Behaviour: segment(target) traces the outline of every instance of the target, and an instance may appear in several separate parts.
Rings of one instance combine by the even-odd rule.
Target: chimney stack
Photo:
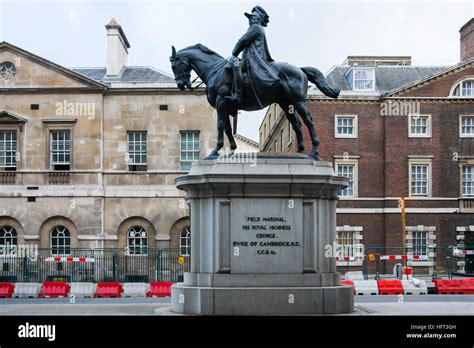
[[[124,32],[121,26],[117,22],[113,17],[110,22],[105,26],[107,30],[107,67],[106,76],[115,76],[119,74],[124,66],[128,65],[128,49],[131,47]]]
[[[474,18],[471,18],[468,22],[461,27],[460,32],[460,53],[461,61],[463,61],[474,57]]]

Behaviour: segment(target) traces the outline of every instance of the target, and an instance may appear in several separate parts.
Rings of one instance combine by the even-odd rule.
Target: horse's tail
[[[329,97],[337,98],[340,92],[340,90],[336,88],[330,86],[327,82],[324,76],[318,69],[311,67],[303,67],[302,70],[307,76],[309,81],[315,84],[322,93]]]

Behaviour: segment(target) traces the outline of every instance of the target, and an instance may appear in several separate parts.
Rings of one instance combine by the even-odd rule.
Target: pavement
[[[45,299],[0,299],[0,316],[11,316],[20,315],[24,316],[49,315],[57,316],[66,315],[80,316],[123,315],[178,315],[170,311],[170,298],[94,298],[90,299],[76,298],[75,303],[71,303],[70,299],[64,298],[55,299],[47,298]],[[387,295],[369,295],[365,296],[355,296],[355,312],[347,315],[355,316],[388,315],[392,316],[405,315],[424,315],[428,316],[441,315],[474,315],[474,295],[407,295],[403,297]]]
[[[355,296],[355,306],[356,312],[352,315],[383,315],[396,316],[400,315],[417,316],[432,316],[467,315],[474,315],[474,295],[404,295],[406,296],[390,295],[369,295],[365,296]]]
[[[35,316],[46,315],[59,316],[63,315],[70,316],[107,316],[152,315],[156,315],[155,310],[169,308],[169,299],[143,298],[80,298],[75,298],[75,303],[71,303],[69,298],[43,298],[41,299],[0,299],[0,316],[13,316],[17,315],[26,316]]]

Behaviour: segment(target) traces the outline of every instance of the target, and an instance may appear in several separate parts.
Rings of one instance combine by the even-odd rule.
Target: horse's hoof
[[[212,151],[206,158],[205,156],[205,160],[210,160],[217,159],[219,157],[219,153],[216,151]]]
[[[317,151],[313,151],[315,150],[311,151],[309,155],[307,156],[317,161],[321,161],[321,159],[318,154]]]

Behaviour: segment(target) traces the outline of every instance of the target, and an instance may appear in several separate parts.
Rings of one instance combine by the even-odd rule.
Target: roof
[[[111,82],[134,83],[147,83],[174,82],[174,78],[164,72],[163,72],[151,67],[132,66],[128,66],[124,68],[119,76],[111,78],[106,77],[106,67],[90,68],[72,68],[72,70],[89,78],[110,85]]]
[[[142,87],[158,87],[153,84],[160,83],[159,88],[165,87],[168,88],[170,83],[174,83],[175,81],[173,76],[167,73],[152,67],[144,66],[128,66],[124,67],[118,76],[106,76],[106,67],[93,67],[67,68],[59,65],[52,62],[4,41],[0,41],[0,50],[9,49],[18,53],[26,56],[38,63],[61,73],[69,77],[93,87],[103,89],[107,89],[107,87],[117,87],[111,85],[114,84],[120,85],[118,87],[123,87],[127,88],[131,87],[136,88],[136,86],[125,85],[125,86],[119,84],[150,84]]]
[[[375,66],[375,87],[376,91],[382,94],[400,87],[414,83],[416,81],[422,80],[446,70],[450,67],[444,66]],[[350,87],[346,77],[346,74],[351,67],[352,66],[335,66],[328,74],[326,78],[331,86],[339,88],[342,91],[351,91]]]
[[[470,66],[474,63],[474,57],[460,62],[460,63],[448,67],[435,73],[408,83],[399,86],[387,92],[385,96],[392,96],[400,92],[414,88],[440,76],[455,72],[459,69],[463,69]]]
[[[38,56],[34,54],[7,42],[3,41],[0,44],[0,51],[4,49],[9,49],[17,53],[28,57],[37,63],[52,69],[65,75],[77,81],[102,89],[107,87],[100,81],[96,79],[91,78],[84,74],[80,74],[72,69],[69,69],[52,62],[44,58]]]
[[[474,22],[474,18],[472,18],[460,28],[459,32],[461,33],[469,26]]]
[[[248,138],[240,134],[236,133],[235,135],[234,133],[234,138],[239,139],[239,140],[244,142],[256,148],[260,147],[259,146],[259,143]]]

